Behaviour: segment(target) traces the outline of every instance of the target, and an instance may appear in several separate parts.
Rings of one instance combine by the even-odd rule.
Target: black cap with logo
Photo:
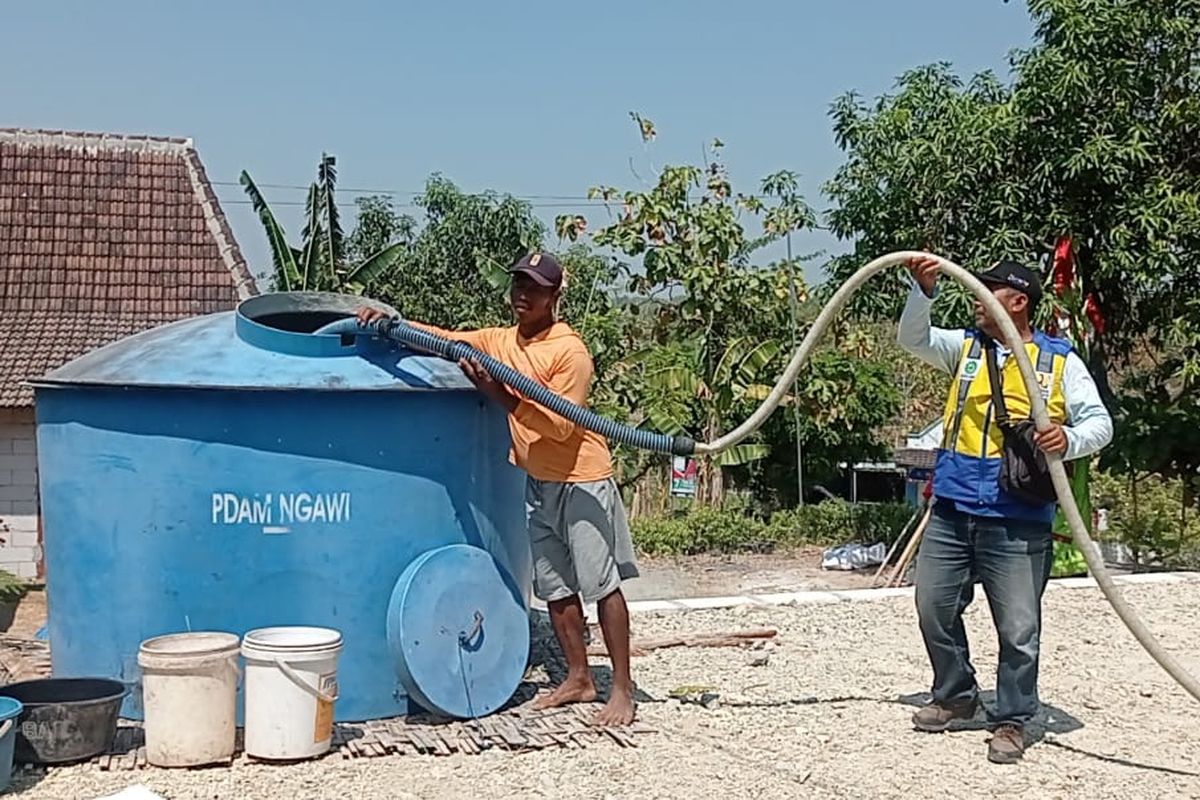
[[[522,258],[509,270],[510,274],[522,273],[528,276],[536,283],[544,287],[557,288],[562,285],[563,273],[561,265],[553,256],[547,253],[535,252]]]
[[[1042,292],[1041,283],[1036,273],[1030,269],[1014,261],[1002,260],[987,270],[975,276],[984,284],[1010,287],[1028,296],[1030,307],[1036,306],[1042,298]]]

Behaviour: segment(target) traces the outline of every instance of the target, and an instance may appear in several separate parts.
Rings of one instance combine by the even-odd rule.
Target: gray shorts
[[[619,588],[622,580],[638,576],[627,518],[617,485],[613,479],[592,482],[572,483],[542,481],[528,477],[526,489],[526,505],[533,563],[534,592],[542,601],[553,602],[579,593],[586,602],[597,601]]]

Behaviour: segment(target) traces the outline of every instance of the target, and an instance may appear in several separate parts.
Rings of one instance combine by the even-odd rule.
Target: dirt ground
[[[357,761],[326,760],[283,767],[239,764],[232,769],[104,773],[77,766],[21,778],[22,798],[94,798],[140,782],[168,798],[699,798],[703,797],[812,798],[1200,798],[1199,705],[1177,688],[1135,643],[1095,589],[1052,588],[1046,595],[1041,693],[1047,709],[1031,732],[1038,738],[1021,764],[1001,767],[985,761],[987,734],[983,728],[933,736],[912,731],[909,716],[925,698],[929,675],[910,598],[634,616],[635,637],[771,626],[779,630],[778,639],[760,650],[679,648],[655,651],[634,661],[641,692],[639,715],[659,732],[639,736],[636,750],[603,743],[580,751],[543,751],[521,755],[489,751],[477,756],[397,756]],[[1200,670],[1200,579],[1183,582],[1130,586],[1124,590],[1176,657],[1194,673]],[[986,690],[993,682],[996,648],[986,603],[980,597],[967,612],[967,623],[979,679]],[[687,684],[720,696],[712,708],[671,698],[672,691]],[[608,670],[600,658],[594,668],[602,681]]]
[[[765,554],[707,555],[670,558],[639,558],[640,578],[626,582],[623,589],[630,600],[670,599],[795,591],[857,589],[870,587],[874,568],[858,571],[823,570],[820,565],[822,551],[818,548],[808,548],[785,553]]]

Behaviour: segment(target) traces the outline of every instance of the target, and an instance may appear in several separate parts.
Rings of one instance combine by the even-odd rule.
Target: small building
[[[900,501],[903,490],[904,469],[892,461],[860,461],[851,463],[841,462],[838,468],[849,471],[849,499],[851,503],[867,503]]]
[[[0,567],[27,579],[42,578],[33,392],[25,383],[93,349],[129,335],[179,319],[228,309],[258,291],[190,139],[0,128],[0,554]]]

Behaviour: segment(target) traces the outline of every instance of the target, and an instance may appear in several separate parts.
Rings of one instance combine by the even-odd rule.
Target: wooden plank
[[[506,720],[498,723],[497,728],[501,737],[508,746],[516,748],[524,746],[527,741],[526,737],[520,733],[515,725]]]
[[[389,726],[391,730],[392,741],[398,753],[405,754],[414,752],[407,734],[407,728],[401,724],[394,724]]]
[[[778,635],[775,629],[753,629],[744,631],[730,631],[682,636],[657,637],[644,639],[635,639],[630,642],[630,654],[639,657],[652,650],[677,647],[699,647],[703,648],[744,646],[756,640],[770,639]],[[587,647],[588,656],[607,656],[607,650],[602,640]]]
[[[408,739],[416,749],[419,754],[425,751],[425,746],[419,731],[414,728],[410,728],[406,733]]]

